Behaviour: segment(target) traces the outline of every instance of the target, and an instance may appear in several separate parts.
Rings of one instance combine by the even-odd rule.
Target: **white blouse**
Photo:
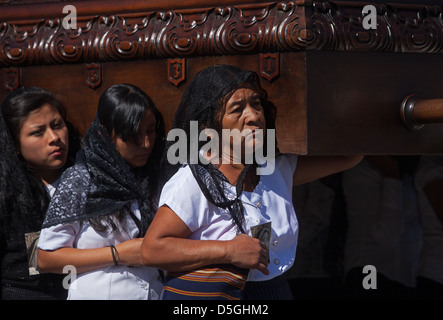
[[[277,157],[274,172],[270,175],[261,175],[259,183],[252,192],[243,191],[240,197],[244,207],[245,221],[245,231],[251,236],[251,227],[265,223],[271,222],[272,230],[270,241],[270,262],[268,266],[269,275],[265,275],[257,270],[251,270],[248,277],[248,281],[259,281],[268,280],[280,275],[293,265],[296,250],[298,233],[298,223],[292,202],[292,189],[293,177],[297,162],[297,156],[286,154]],[[232,240],[236,235],[236,230],[228,210],[216,207],[207,200],[201,191],[189,167],[185,164],[178,171],[164,186],[160,198],[159,206],[168,205],[184,222],[192,232],[191,239],[204,240]],[[233,198],[235,197],[235,186],[227,185]]]
[[[48,193],[50,197],[51,198],[52,198],[57,188],[60,181],[60,178],[51,184],[49,184],[45,185],[45,188]]]
[[[112,265],[74,276],[70,272],[71,281],[68,295],[68,299],[77,300],[142,300],[151,299],[155,300],[159,299],[163,286],[158,270],[154,268],[150,268],[142,266],[138,267],[130,267],[122,265],[116,266]],[[110,245],[116,245],[125,241],[136,237],[139,231],[137,226],[130,215],[126,215],[119,232],[98,232],[94,230],[88,221],[75,222],[56,225],[42,230],[40,236],[38,247],[43,250],[56,250],[60,248],[67,247],[82,249],[103,248]],[[138,204],[134,202],[131,207],[131,211],[140,219],[140,212],[138,208]]]

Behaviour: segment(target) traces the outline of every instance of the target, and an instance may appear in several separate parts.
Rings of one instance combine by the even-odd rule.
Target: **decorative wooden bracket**
[[[186,69],[185,58],[176,58],[174,59],[168,59],[167,64],[168,80],[177,87],[185,80],[186,76]]]
[[[101,64],[91,63],[92,64],[87,64],[85,67],[85,80],[87,85],[92,89],[94,89],[100,85],[102,81],[102,68]]]
[[[274,81],[278,77],[280,73],[279,62],[279,53],[265,53],[267,54],[260,53],[260,72],[261,76],[270,82]]]
[[[20,84],[20,68],[11,67],[9,68],[4,68],[4,81],[5,87],[7,91],[12,91],[18,88]]]

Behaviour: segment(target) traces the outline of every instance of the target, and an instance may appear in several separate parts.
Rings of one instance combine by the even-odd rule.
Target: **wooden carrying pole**
[[[443,123],[443,99],[420,99],[415,95],[408,95],[403,101],[401,107],[401,116],[404,123],[408,128],[412,130],[416,130],[420,129],[427,123]]]

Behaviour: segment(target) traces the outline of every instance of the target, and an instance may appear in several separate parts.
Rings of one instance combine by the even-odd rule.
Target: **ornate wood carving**
[[[62,4],[51,4],[60,6],[59,14],[49,18],[39,18],[27,12],[23,18],[10,18],[0,15],[0,66],[46,65],[72,63],[85,63],[139,59],[171,58],[212,55],[227,55],[308,50],[328,50],[443,53],[443,33],[442,6],[377,4],[377,30],[365,30],[362,26],[362,8],[366,3],[359,3],[339,1],[298,1],[254,3],[245,0],[246,5],[231,5],[202,8],[170,9],[119,13],[104,15],[88,15],[87,2],[75,1],[83,10],[78,10],[77,29],[63,29]],[[59,12],[54,9],[50,12]]]

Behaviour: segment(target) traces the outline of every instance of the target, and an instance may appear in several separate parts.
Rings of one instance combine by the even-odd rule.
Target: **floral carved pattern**
[[[230,55],[309,50],[331,50],[441,53],[443,49],[443,28],[442,7],[419,5],[375,5],[377,10],[377,30],[365,30],[362,26],[362,6],[351,2],[329,1],[290,1],[195,9],[158,11],[107,15],[78,16],[76,29],[65,29],[62,25],[62,15],[53,18],[13,21],[0,21],[0,66],[14,66],[101,62],[136,59],[158,59],[213,55]]]

